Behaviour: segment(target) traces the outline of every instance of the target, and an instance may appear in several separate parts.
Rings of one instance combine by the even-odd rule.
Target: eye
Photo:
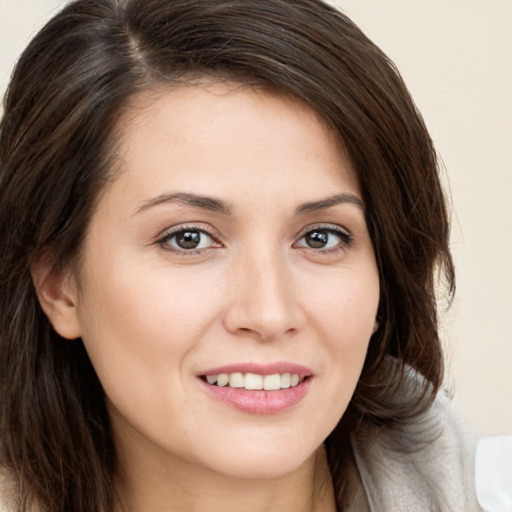
[[[296,244],[296,246],[323,251],[335,250],[338,248],[348,247],[351,242],[351,236],[347,233],[339,228],[325,227],[317,227],[319,228],[312,229],[303,234]]]
[[[157,243],[165,248],[165,249],[180,252],[194,252],[214,247],[219,247],[220,245],[214,240],[212,236],[202,229],[196,228],[181,228],[179,229],[168,233],[157,242]]]

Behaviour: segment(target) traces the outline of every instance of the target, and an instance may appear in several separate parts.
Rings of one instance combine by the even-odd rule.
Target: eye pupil
[[[201,240],[201,235],[199,232],[191,231],[184,231],[176,236],[176,243],[180,248],[185,249],[194,249],[200,244]]]
[[[329,235],[327,231],[323,230],[319,230],[308,233],[305,237],[306,242],[309,247],[314,248],[321,248],[325,247],[328,243],[328,239]]]

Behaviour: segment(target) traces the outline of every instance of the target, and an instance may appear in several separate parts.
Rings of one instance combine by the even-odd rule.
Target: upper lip
[[[251,362],[245,363],[238,363],[212,368],[200,373],[199,376],[207,376],[223,374],[240,373],[250,373],[262,375],[285,374],[283,373],[297,374],[301,377],[305,377],[312,376],[313,373],[311,369],[299,364],[288,362],[260,363]]]

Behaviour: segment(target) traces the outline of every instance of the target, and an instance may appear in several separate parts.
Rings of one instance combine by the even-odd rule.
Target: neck
[[[121,471],[117,478],[116,495],[120,499],[114,508],[115,512],[237,512],[269,512],[277,510],[300,512],[334,512],[335,508],[332,485],[324,448],[320,447],[308,460],[293,472],[276,478],[266,479],[255,479],[235,478],[211,472],[193,465],[184,468],[182,463],[178,475],[170,469],[160,467],[157,471],[147,465],[127,466],[121,461]]]

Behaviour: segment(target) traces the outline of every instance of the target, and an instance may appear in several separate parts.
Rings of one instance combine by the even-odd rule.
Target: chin
[[[218,449],[214,453],[210,452],[207,465],[216,472],[233,478],[250,479],[274,479],[282,477],[297,470],[311,457],[315,454],[321,443],[308,445],[304,439],[298,438],[291,444],[291,435],[287,443],[264,442],[258,442],[242,445],[231,443],[230,447],[220,453]]]

